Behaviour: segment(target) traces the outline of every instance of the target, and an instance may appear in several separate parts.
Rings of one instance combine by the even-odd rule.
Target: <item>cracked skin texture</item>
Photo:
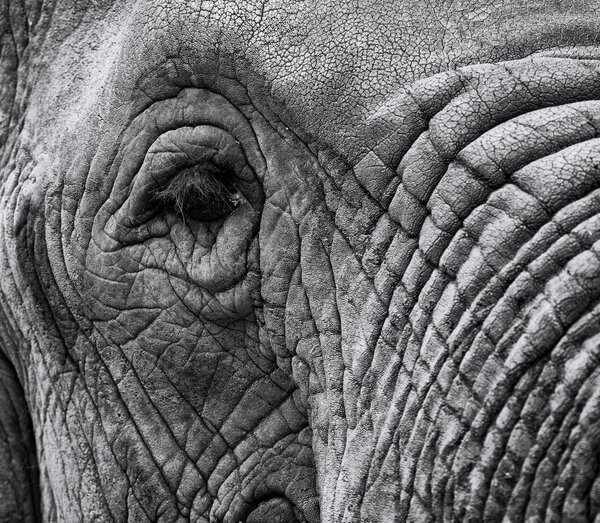
[[[1,1],[0,174],[0,521],[502,521],[588,521],[598,515],[600,418],[600,260],[600,63],[597,59],[598,6],[592,1],[548,2],[97,2],[91,7],[59,0],[53,2]],[[152,197],[186,168],[206,163],[233,175],[240,200],[227,216],[204,221],[158,204]]]

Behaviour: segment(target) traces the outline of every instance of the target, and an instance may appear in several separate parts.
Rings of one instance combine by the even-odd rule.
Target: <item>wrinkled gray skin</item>
[[[0,509],[0,521],[222,521],[226,522],[485,521],[583,521],[595,518],[600,506],[600,54],[594,45],[599,35],[600,7],[595,0],[376,2],[321,1],[197,2],[158,0],[92,2],[1,0],[0,13]],[[199,219],[183,204],[169,207],[153,197],[184,169],[201,164],[233,177],[238,200],[220,219]]]

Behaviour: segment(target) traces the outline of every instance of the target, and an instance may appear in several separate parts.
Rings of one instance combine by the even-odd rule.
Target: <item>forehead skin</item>
[[[110,107],[122,106],[137,95],[140,79],[174,56],[196,71],[209,70],[224,77],[233,76],[243,84],[252,70],[254,80],[278,108],[285,122],[328,143],[352,135],[364,119],[402,86],[445,70],[476,63],[520,58],[539,51],[557,47],[594,45],[600,31],[600,4],[594,0],[525,1],[521,0],[389,1],[358,0],[258,1],[144,1],[136,2],[106,1],[82,8],[65,1],[58,1],[52,13],[41,17],[33,36],[34,67],[39,75],[29,104],[34,144],[42,142],[47,146],[56,139],[64,140],[53,123],[78,134],[89,123],[80,118],[107,89],[112,90]],[[103,118],[102,111],[94,107],[94,117]]]

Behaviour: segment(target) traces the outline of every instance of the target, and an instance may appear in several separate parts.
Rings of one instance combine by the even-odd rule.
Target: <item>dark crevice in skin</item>
[[[0,351],[0,431],[0,463],[3,469],[0,473],[0,477],[11,483],[10,487],[18,491],[25,499],[21,498],[21,517],[25,521],[42,522],[40,480],[33,426],[24,392],[13,365]],[[0,519],[7,517],[16,517],[14,512],[5,513],[6,508],[14,506],[16,500],[2,498],[6,492],[3,488],[0,493]],[[13,467],[13,477],[9,472]],[[22,468],[15,471],[14,466]],[[6,412],[9,408],[13,412]],[[15,426],[11,423],[16,421]]]

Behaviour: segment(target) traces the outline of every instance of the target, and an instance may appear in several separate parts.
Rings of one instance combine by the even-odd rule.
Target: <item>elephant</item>
[[[210,522],[593,521],[600,511],[600,4],[591,0],[437,0],[425,1],[140,0],[136,1],[0,0],[0,521],[189,521]]]

